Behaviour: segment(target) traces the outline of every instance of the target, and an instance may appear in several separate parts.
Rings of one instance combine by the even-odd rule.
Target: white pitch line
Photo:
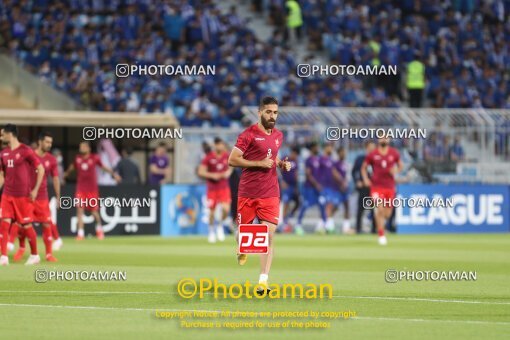
[[[500,305],[510,305],[510,302],[504,302],[484,301],[462,300],[435,299],[420,298],[406,297],[392,297],[370,296],[341,296],[333,295],[333,298],[360,299],[386,300],[410,301],[436,302],[443,303],[450,303],[473,304],[477,304]]]
[[[214,312],[221,313],[221,311],[213,310],[185,310],[177,309],[155,308],[151,309],[147,308],[113,307],[87,306],[52,305],[24,304],[12,304],[0,303],[0,306],[11,307],[48,308],[76,309],[83,310],[106,310],[129,311],[148,311],[155,312],[156,310],[176,312]],[[510,325],[510,322],[487,321],[471,320],[451,320],[429,319],[394,318],[382,317],[353,317],[350,319],[359,320],[367,320],[390,321],[428,322],[440,322],[455,323],[478,324],[485,324]]]
[[[471,304],[501,305],[510,305],[510,302],[486,301],[464,300],[433,299],[424,298],[402,297],[365,296],[351,296],[333,295],[333,298],[356,299],[388,300],[405,301],[416,301],[427,302],[448,303]],[[112,294],[130,294],[137,295],[135,294],[146,295],[162,295],[166,294],[171,295],[179,295],[175,292],[153,291],[136,292],[132,291],[78,291],[56,290],[45,291],[41,290],[0,290],[0,293],[45,293],[72,294]],[[207,295],[211,295],[213,293],[204,293]]]
[[[394,321],[425,322],[435,322],[458,323],[481,324],[491,324],[506,325],[510,325],[510,322],[489,321],[473,320],[451,320],[429,319],[403,318],[376,317],[352,317],[352,319],[359,320],[367,320],[390,321]]]

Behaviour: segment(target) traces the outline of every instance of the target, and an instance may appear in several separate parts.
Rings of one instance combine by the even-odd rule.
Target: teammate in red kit
[[[258,114],[259,122],[249,127],[240,134],[229,158],[229,166],[243,168],[238,191],[237,219],[238,224],[252,223],[256,216],[260,222],[269,226],[269,245],[267,254],[261,254],[259,284],[266,286],[273,256],[273,238],[279,219],[280,193],[276,167],[289,172],[292,164],[286,160],[282,161],[276,156],[283,142],[283,133],[275,128],[278,112],[278,101],[272,97],[264,97],[260,102]],[[238,254],[238,263],[243,266],[247,259],[247,254]]]
[[[367,155],[361,169],[361,172],[365,186],[370,187],[370,196],[374,199],[382,199],[385,201],[375,205],[374,218],[379,237],[378,241],[380,245],[386,245],[387,241],[385,234],[385,227],[387,220],[391,217],[393,208],[390,201],[395,198],[395,175],[402,170],[403,164],[400,158],[399,152],[395,149],[389,146],[389,138],[381,138],[378,142],[378,147]],[[368,166],[372,166],[372,177],[370,181],[367,171]]]
[[[198,168],[198,176],[207,180],[207,202],[209,210],[209,231],[208,242],[215,243],[216,239],[223,242],[225,238],[224,231],[224,226],[227,222],[230,211],[231,199],[231,194],[228,179],[232,173],[232,169],[228,164],[228,160],[229,156],[224,143],[218,136],[214,141],[214,151],[209,152],[204,158]],[[215,220],[215,212],[218,205],[221,207],[221,219],[216,227],[214,226]]]
[[[36,198],[34,202],[34,222],[41,224],[42,228],[42,234],[46,252],[46,260],[49,262],[57,262],[57,260],[52,254],[53,246],[52,242],[53,240],[52,221],[49,206],[47,183],[46,177],[51,176],[57,200],[57,208],[60,201],[60,185],[58,177],[57,161],[54,156],[49,153],[52,147],[53,137],[49,132],[43,132],[39,134],[37,146],[35,150],[36,155],[43,166],[45,170],[46,179],[43,179]],[[24,253],[24,234],[20,234],[20,247],[12,260],[19,261]],[[15,228],[11,228],[11,234],[10,243],[14,240],[17,235],[13,232]],[[33,177],[35,180],[35,172]]]
[[[77,208],[78,226],[78,231],[77,240],[84,240],[84,224],[83,220],[84,210],[90,211],[94,217],[96,222],[96,237],[101,240],[104,239],[104,233],[102,228],[100,216],[98,211],[99,193],[96,171],[96,167],[100,167],[104,171],[113,176],[118,183],[121,180],[119,176],[113,172],[113,170],[103,165],[98,155],[91,152],[91,147],[89,141],[82,141],[79,146],[79,154],[75,158],[74,163],[70,165],[63,175],[65,179],[72,171],[76,170],[77,174],[77,183],[75,197],[81,200]]]
[[[32,149],[26,145],[19,142],[17,137],[18,133],[17,127],[12,124],[7,124],[2,131],[2,141],[8,144],[8,147],[2,150],[0,157],[0,176],[3,176],[4,189],[1,202],[1,221],[0,225],[1,237],[1,248],[0,265],[8,265],[9,261],[7,255],[7,245],[9,237],[9,230],[12,222],[16,222],[20,224],[29,240],[31,253],[25,265],[39,264],[40,258],[37,252],[37,237],[32,224],[33,220],[33,202],[36,198],[44,176],[44,169]],[[35,185],[31,188],[32,175],[37,170]]]

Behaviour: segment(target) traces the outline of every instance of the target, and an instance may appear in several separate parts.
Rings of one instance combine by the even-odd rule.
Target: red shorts
[[[1,217],[10,219],[21,224],[27,224],[33,222],[33,203],[29,197],[20,197],[10,196],[3,193],[2,198],[0,205],[0,209]]]
[[[238,197],[237,212],[237,219],[238,224],[251,224],[256,216],[260,222],[266,221],[276,225],[279,223],[280,203],[280,197],[258,198],[254,198]]]
[[[51,217],[51,215],[49,207],[49,203],[48,199],[39,199],[41,200],[36,200],[33,202],[34,208],[34,214],[33,212],[34,218],[34,222],[43,223],[50,223],[52,222]]]
[[[229,187],[225,188],[216,190],[207,190],[207,204],[209,209],[214,209],[218,203],[229,203],[230,205],[231,199],[231,195],[230,188]]]
[[[80,201],[77,207],[82,208],[88,211],[98,211],[99,209],[99,193],[97,192],[81,192],[77,191],[75,195],[75,198],[80,199]]]
[[[391,201],[395,198],[396,194],[394,188],[376,187],[372,187],[370,191],[370,196],[375,199],[377,198],[384,199],[385,201],[382,203],[378,203],[381,205],[389,207],[393,207],[393,205]],[[387,200],[388,204],[386,201]],[[376,205],[377,207],[377,202]]]

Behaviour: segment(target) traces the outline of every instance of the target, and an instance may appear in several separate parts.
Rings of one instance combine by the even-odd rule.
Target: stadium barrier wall
[[[453,207],[402,207],[396,208],[396,221],[398,233],[406,234],[413,233],[477,233],[510,232],[510,206],[509,202],[510,194],[510,187],[503,185],[487,185],[477,184],[471,185],[415,184],[403,184],[398,186],[397,192],[399,197],[411,198],[426,197],[430,199],[437,198],[444,200],[451,197],[454,204]]]
[[[206,187],[204,184],[196,185],[178,184],[176,185],[165,185],[161,186],[161,207],[160,211],[161,231],[161,236],[174,236],[198,234],[206,235],[208,231],[208,216],[209,210],[207,206]]]
[[[100,215],[103,222],[103,229],[109,235],[149,235],[160,234],[160,188],[157,186],[139,185],[121,185],[117,186],[99,186],[100,198],[116,198],[130,200],[127,204],[120,204],[123,206],[108,207],[104,206],[99,209]],[[53,221],[59,226],[60,233],[67,236],[76,234],[77,228],[76,208],[72,207],[68,209],[64,208],[56,210],[57,202],[53,194],[50,199],[50,209]],[[94,233],[95,222],[93,216],[86,211],[84,219],[86,233]],[[69,197],[73,198],[75,193],[75,185],[64,185],[61,190],[61,197]],[[144,206],[143,200],[150,203]]]

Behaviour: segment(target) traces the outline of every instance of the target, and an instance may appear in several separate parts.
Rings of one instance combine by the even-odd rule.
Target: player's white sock
[[[211,243],[215,243],[216,241],[216,234],[213,226],[209,226],[208,242]]]
[[[343,222],[342,229],[344,233],[346,233],[350,232],[351,228],[350,220],[349,219],[345,219]]]
[[[5,266],[9,265],[9,258],[6,256],[2,256],[4,255],[0,256],[0,264],[1,266]]]
[[[267,284],[268,278],[268,274],[260,274],[259,279],[259,284]]]
[[[325,224],[323,220],[321,218],[317,223],[315,231],[318,233],[324,233],[325,229]]]
[[[78,237],[84,237],[84,229],[78,229]]]
[[[14,250],[15,246],[13,243],[9,242],[7,244],[7,248],[8,252],[12,252]]]
[[[336,228],[335,227],[333,217],[332,219],[331,217],[327,219],[325,226],[326,230],[331,232],[332,231]]]
[[[224,228],[222,223],[220,223],[216,228],[216,233],[217,239],[221,242],[225,240]]]

